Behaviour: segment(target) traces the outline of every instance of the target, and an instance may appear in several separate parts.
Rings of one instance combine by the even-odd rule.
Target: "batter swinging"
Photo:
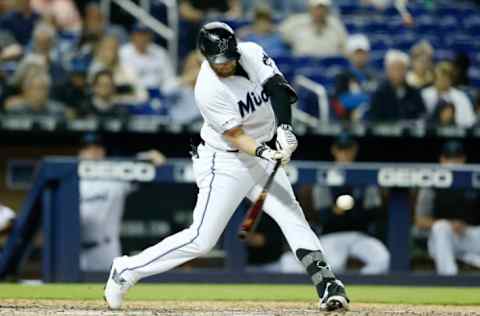
[[[114,259],[104,294],[109,307],[113,309],[120,308],[124,295],[128,289],[143,278],[169,270],[187,261],[209,252],[216,243],[232,215],[244,197],[255,200],[277,159],[286,165],[297,146],[297,140],[290,127],[291,106],[296,100],[295,92],[284,78],[272,59],[257,44],[248,42],[238,44],[233,30],[225,23],[213,22],[203,25],[198,38],[198,46],[205,58],[196,82],[195,91],[196,102],[204,119],[201,135],[203,141],[193,159],[193,167],[199,192],[193,215],[193,224],[188,228],[131,257],[125,256]],[[281,168],[277,173],[264,206],[264,211],[278,223],[291,248],[310,276],[318,292],[321,309],[330,310],[346,309],[349,302],[342,282],[336,279],[326,261],[320,242],[309,226],[295,197],[285,171]],[[276,149],[269,148],[265,143],[271,140],[276,133]]]

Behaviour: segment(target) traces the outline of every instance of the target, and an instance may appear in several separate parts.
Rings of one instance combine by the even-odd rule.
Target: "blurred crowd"
[[[456,11],[441,6],[447,2],[422,0],[410,1],[364,0],[360,1],[304,0],[261,1],[241,0],[203,1],[179,0],[179,56],[172,56],[152,30],[140,22],[112,24],[102,10],[100,3],[68,0],[1,0],[0,8],[0,114],[13,116],[52,117],[61,119],[86,118],[125,118],[132,115],[160,116],[174,123],[188,124],[201,118],[194,102],[193,88],[202,60],[196,49],[196,35],[200,24],[213,19],[223,19],[234,27],[240,40],[257,42],[276,60],[279,67],[300,92],[299,108],[311,115],[323,119],[346,122],[378,122],[421,121],[434,126],[450,126],[471,127],[479,124],[480,110],[480,71],[475,62],[480,55],[474,42],[469,46],[450,45],[448,51],[426,26],[431,25],[437,34],[441,27],[451,22]],[[479,9],[470,1],[460,1],[471,30],[457,25],[456,34],[465,33],[465,42],[470,41],[466,35],[480,28]],[[299,77],[307,78],[314,86],[325,88],[327,112],[320,111],[318,90],[296,83]],[[411,15],[407,8],[412,5],[417,9]],[[367,19],[370,24],[362,24]]]

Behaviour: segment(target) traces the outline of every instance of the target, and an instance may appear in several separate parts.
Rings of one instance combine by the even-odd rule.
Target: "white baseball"
[[[341,195],[337,198],[336,203],[336,205],[341,209],[346,210],[350,210],[353,208],[354,204],[354,200],[352,196],[350,195]]]

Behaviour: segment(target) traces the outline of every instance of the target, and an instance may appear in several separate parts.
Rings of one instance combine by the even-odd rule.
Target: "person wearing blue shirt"
[[[262,46],[268,55],[275,56],[284,55],[289,53],[288,47],[280,35],[276,30],[276,27],[273,20],[271,8],[264,6],[258,6],[254,12],[254,17],[252,25],[241,30],[239,30],[239,38],[243,41],[249,41],[254,42]]]
[[[30,4],[30,0],[16,0],[16,10],[7,13],[0,18],[0,29],[2,29],[10,32],[21,45],[23,46],[27,45],[30,41],[32,34],[34,28],[36,24],[40,19],[40,15],[33,10]]]
[[[347,43],[347,52],[350,63],[349,68],[337,75],[335,85],[335,96],[334,107],[336,114],[339,119],[354,120],[359,120],[365,111],[369,101],[371,92],[375,89],[376,85],[375,74],[368,68],[370,45],[368,39],[364,34],[356,34],[349,36]]]

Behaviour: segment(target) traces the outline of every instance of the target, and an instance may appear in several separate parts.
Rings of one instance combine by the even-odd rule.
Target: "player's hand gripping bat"
[[[238,237],[242,240],[245,240],[248,234],[254,231],[262,213],[263,206],[269,190],[273,182],[275,175],[281,164],[281,160],[277,160],[273,170],[264,186],[262,191],[257,199],[253,204],[248,210],[241,225],[238,233]]]

